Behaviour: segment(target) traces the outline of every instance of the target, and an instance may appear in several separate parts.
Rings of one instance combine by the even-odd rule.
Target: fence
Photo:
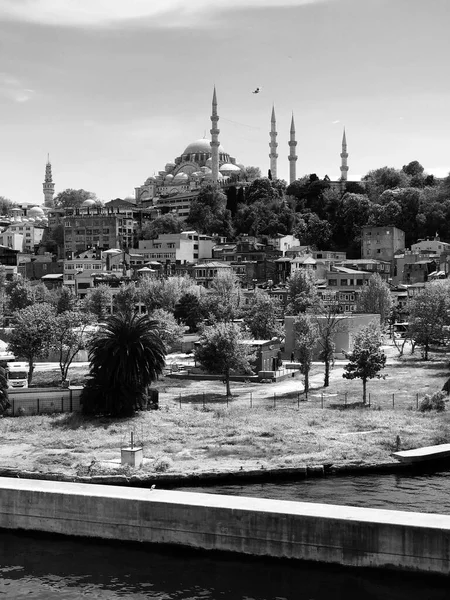
[[[80,399],[82,387],[73,387],[68,389],[60,388],[28,388],[20,390],[12,389],[8,390],[9,401],[11,406],[6,413],[12,416],[27,415],[46,414],[58,412],[71,412],[80,410]]]
[[[349,409],[363,407],[375,410],[417,410],[422,397],[417,393],[413,395],[406,393],[384,394],[375,394],[367,393],[366,404],[364,405],[361,400],[361,395],[342,393],[322,392],[312,389],[307,398],[303,391],[280,394],[275,393],[262,397],[257,393],[251,392],[239,393],[229,398],[225,395],[204,393],[185,395],[181,393],[175,396],[164,393],[160,394],[160,400],[174,403],[180,408],[190,405],[205,408],[209,406],[222,406],[229,407],[235,404],[240,407],[255,408],[274,408],[290,407],[299,408],[305,405],[312,407],[326,409]]]

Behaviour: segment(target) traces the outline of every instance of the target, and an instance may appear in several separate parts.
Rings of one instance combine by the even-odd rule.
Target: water
[[[190,491],[236,495],[241,495],[307,502],[323,503],[395,510],[450,514],[450,471],[433,472],[422,472],[413,476],[404,474],[370,475],[351,475],[304,479],[297,482],[284,482],[257,484],[211,486],[199,488],[179,488]]]
[[[328,568],[296,562],[284,562],[272,560],[252,560],[235,556],[154,550],[144,546],[96,542],[84,540],[42,537],[15,534],[0,531],[0,599],[67,600],[86,598],[98,599],[221,600],[442,600],[449,600],[448,580],[437,577],[422,577],[364,570],[348,570],[337,567]]]
[[[96,599],[229,600],[447,600],[450,596],[447,579],[381,571],[347,569],[287,561],[252,559],[233,555],[193,552],[128,544],[14,533],[0,530],[0,600],[29,598],[40,600],[91,598]],[[402,475],[351,476],[303,480],[299,482],[194,488],[200,491],[383,508],[450,513],[450,473],[436,473],[409,477]]]

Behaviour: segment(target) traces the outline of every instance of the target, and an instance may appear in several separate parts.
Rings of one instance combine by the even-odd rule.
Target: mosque
[[[225,187],[233,183],[245,181],[245,166],[229,155],[219,142],[219,133],[216,91],[214,87],[212,102],[211,127],[211,140],[205,138],[194,141],[187,146],[181,155],[166,164],[164,170],[159,171],[157,175],[148,178],[144,184],[135,188],[135,201],[138,206],[176,212],[181,218],[188,215],[191,200],[196,197],[202,184],[206,182],[212,182]],[[270,174],[273,180],[277,178],[277,138],[275,110],[272,106],[270,137]],[[296,180],[297,145],[294,118],[292,114],[289,142],[289,184]],[[345,129],[342,140],[341,165],[341,179],[334,184],[343,186],[347,180],[348,169],[347,160],[348,156]]]

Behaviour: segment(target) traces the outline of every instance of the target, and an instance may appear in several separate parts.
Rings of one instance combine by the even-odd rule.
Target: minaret
[[[43,184],[44,201],[44,205],[50,208],[54,207],[54,202],[53,200],[55,184],[53,183],[52,176],[52,172],[50,160],[48,155],[45,174],[45,180]]]
[[[277,161],[278,155],[276,151],[278,145],[276,141],[277,134],[276,127],[276,121],[274,107],[273,105],[272,109],[271,122],[270,141],[269,145],[270,149],[269,159],[270,157],[270,166],[271,176],[273,180],[277,179]]]
[[[294,117],[292,113],[292,117],[290,131],[290,140],[288,144],[290,148],[290,152],[288,157],[289,163],[289,175],[290,173],[289,179],[290,184],[296,180],[296,162],[298,158],[295,149],[297,145],[297,141],[295,139],[295,130]]]
[[[347,146],[345,129],[344,127],[342,142],[342,151],[340,155],[342,160],[341,161],[341,168],[340,166],[341,174],[341,181],[347,181],[347,173],[349,169],[347,165],[347,159],[348,157]]]
[[[212,127],[210,131],[211,135],[211,155],[212,163],[211,167],[212,171],[212,182],[217,184],[219,173],[219,135],[220,131],[218,128],[218,124],[219,118],[217,112],[217,107],[216,90],[214,85],[214,89],[212,103],[212,115],[211,117]]]

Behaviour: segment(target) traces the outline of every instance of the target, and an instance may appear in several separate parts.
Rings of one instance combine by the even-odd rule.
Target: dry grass
[[[339,404],[346,391],[348,404],[361,398],[361,382],[343,380],[341,368],[335,367],[328,392],[338,395],[325,398],[325,408],[321,409],[322,366],[316,366],[313,378],[314,394],[308,402],[297,402],[300,380],[295,380],[269,385],[244,383],[233,384],[234,399],[226,406],[223,385],[219,382],[199,382],[163,379],[156,385],[160,390],[160,410],[141,413],[132,419],[116,421],[108,419],[91,420],[75,414],[0,419],[0,468],[10,467],[33,471],[63,473],[68,475],[124,471],[119,465],[121,447],[129,438],[131,430],[144,441],[144,472],[162,472],[182,473],[309,465],[331,463],[337,465],[347,463],[357,464],[393,461],[390,453],[396,449],[396,437],[400,436],[402,449],[450,442],[450,410],[440,414],[423,414],[411,409],[415,404],[416,393],[422,394],[439,390],[448,376],[446,360],[437,354],[427,364],[410,355],[400,360],[390,357],[385,380],[374,380],[369,383],[373,408],[345,410],[327,408],[330,403]],[[391,393],[396,394],[396,410],[392,410]],[[386,398],[386,404],[374,402],[376,398]],[[186,402],[179,406],[179,393]]]

